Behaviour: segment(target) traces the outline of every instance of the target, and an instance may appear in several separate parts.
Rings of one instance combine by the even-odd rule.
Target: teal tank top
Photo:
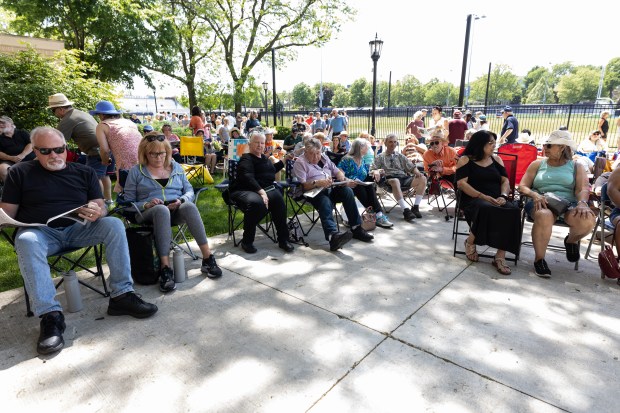
[[[543,194],[548,192],[552,192],[559,196],[572,202],[576,201],[575,194],[575,170],[575,163],[571,160],[559,167],[549,166],[546,159],[542,160],[533,182],[533,188],[538,192]]]

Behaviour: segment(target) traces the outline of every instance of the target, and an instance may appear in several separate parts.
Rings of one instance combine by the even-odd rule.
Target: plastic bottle
[[[183,252],[179,247],[175,247],[173,251],[173,261],[174,279],[176,283],[183,283],[186,279],[186,274],[184,262],[184,257]]]
[[[65,293],[65,297],[67,305],[67,310],[70,312],[78,312],[83,309],[83,305],[80,290],[78,279],[75,271],[71,270],[63,274],[63,284]]]

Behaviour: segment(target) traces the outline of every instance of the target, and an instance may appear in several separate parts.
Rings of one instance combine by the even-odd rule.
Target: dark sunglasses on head
[[[160,142],[162,142],[166,139],[164,135],[159,135],[155,136],[147,136],[146,139],[148,142],[152,142],[156,140]]]
[[[429,146],[439,145],[442,142],[440,141],[431,141],[430,143],[429,141]]]
[[[65,152],[66,148],[65,144],[63,146],[51,148],[40,148],[34,147],[34,149],[38,151],[41,155],[49,155],[52,151],[57,154],[61,154]]]

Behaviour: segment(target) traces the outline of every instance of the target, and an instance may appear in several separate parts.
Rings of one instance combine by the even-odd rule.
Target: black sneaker
[[[286,252],[293,252],[294,250],[294,248],[292,244],[287,240],[283,241],[279,241],[278,245],[280,249],[284,250]]]
[[[366,231],[360,226],[356,227],[352,232],[352,237],[356,239],[360,240],[364,242],[369,242],[373,240],[374,236],[370,234]]]
[[[66,329],[66,325],[64,319],[64,315],[60,312],[55,311],[55,312],[46,313],[41,318],[40,327],[41,329],[39,339],[37,345],[37,352],[42,355],[44,355],[56,352],[60,350],[64,347],[64,340],[62,335]]]
[[[202,262],[201,271],[206,274],[208,278],[214,279],[222,276],[222,271],[217,264],[215,258],[212,253],[208,258],[203,258]]]
[[[251,243],[247,244],[242,241],[241,244],[240,243],[242,249],[247,253],[252,254],[257,252],[257,250],[255,246]]]
[[[579,249],[580,245],[579,243],[569,243],[567,242],[568,238],[568,234],[564,240],[564,244],[566,251],[566,256],[568,261],[571,262],[576,262],[580,260],[580,253]]]
[[[543,259],[534,262],[535,271],[538,276],[542,278],[550,278],[551,274],[551,272],[547,265],[546,261]]]
[[[110,316],[130,315],[136,318],[146,318],[151,316],[158,311],[158,307],[154,304],[147,303],[138,296],[135,292],[131,291],[131,292],[126,293],[121,296],[114,299],[112,297],[109,301],[109,304],[107,312]]]
[[[167,266],[161,268],[159,272],[160,291],[165,292],[170,292],[176,289],[176,285],[174,279],[174,274],[171,268]]]
[[[419,205],[414,205],[411,212],[415,217],[416,218],[422,218],[422,215],[419,210]]]
[[[352,239],[353,235],[348,229],[346,232],[336,232],[331,235],[329,242],[331,251],[335,251],[339,249]]]
[[[415,215],[409,208],[405,208],[403,215],[404,215],[404,219],[407,221],[411,221],[415,219]]]

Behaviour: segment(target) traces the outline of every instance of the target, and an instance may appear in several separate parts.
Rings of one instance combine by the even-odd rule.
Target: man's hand
[[[98,204],[94,202],[89,202],[87,206],[81,208],[78,215],[82,218],[90,222],[94,222],[98,219],[103,216],[102,210]]]

